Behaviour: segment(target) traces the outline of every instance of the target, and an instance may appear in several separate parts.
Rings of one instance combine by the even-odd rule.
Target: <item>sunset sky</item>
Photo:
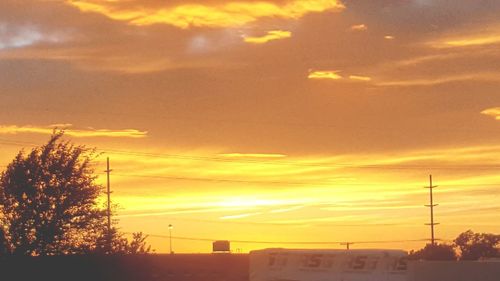
[[[152,235],[148,240],[157,252],[169,251],[168,224],[173,224],[173,237],[199,238],[203,241],[173,239],[174,252],[211,252],[211,239],[239,241],[277,241],[273,244],[234,242],[231,248],[243,251],[271,247],[343,248],[337,242],[397,241],[401,242],[356,244],[352,248],[380,248],[421,249],[430,235],[427,203],[429,174],[434,176],[436,204],[437,238],[451,240],[465,230],[500,233],[500,1],[496,0],[240,0],[0,0],[0,165],[3,170],[19,150],[46,143],[54,127],[66,129],[66,139],[95,148],[104,153],[95,162],[100,184],[105,182],[106,156],[111,162],[112,201],[118,205],[116,220],[122,232],[142,231]],[[332,242],[332,244],[292,245],[290,242]]]

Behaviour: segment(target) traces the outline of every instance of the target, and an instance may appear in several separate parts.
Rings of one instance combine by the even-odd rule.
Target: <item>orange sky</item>
[[[500,135],[500,26],[498,1],[390,0],[375,1],[347,0],[180,1],[140,0],[4,0],[0,2],[0,152],[0,165],[6,165],[20,148],[45,143],[54,126],[67,128],[67,139],[103,150],[96,167],[104,184],[105,157],[111,157],[113,202],[118,204],[119,227],[125,232],[138,231],[168,237],[168,224],[174,224],[173,236],[248,241],[277,241],[281,244],[233,243],[233,249],[244,251],[268,247],[343,247],[339,245],[291,245],[289,241],[356,241],[417,240],[429,238],[428,220],[427,195],[428,174],[434,174],[436,189],[437,238],[452,239],[464,230],[499,233]],[[173,239],[175,252],[211,252],[211,242]],[[417,249],[426,242],[410,242],[358,244],[352,247]],[[150,237],[149,241],[158,252],[167,252],[169,245],[166,237]]]

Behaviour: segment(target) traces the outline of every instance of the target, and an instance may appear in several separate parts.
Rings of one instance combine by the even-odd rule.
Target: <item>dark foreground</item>
[[[0,259],[0,280],[12,281],[35,280],[44,280],[57,281],[61,280],[104,281],[208,281],[248,281],[248,268],[249,264],[248,255],[240,254],[197,254],[189,255],[185,254],[165,255],[156,254],[152,255],[126,256],[70,256],[48,257],[19,257],[4,259]]]
[[[105,256],[68,256],[46,257],[14,257],[0,259],[0,281],[60,281],[173,281],[249,281],[249,256],[245,254],[181,254],[169,255],[151,254],[153,255]],[[386,276],[380,280],[389,281],[500,281],[500,262],[409,262],[408,270],[404,276]],[[359,274],[354,278],[346,278],[341,280],[375,280],[368,273]],[[307,278],[313,280],[322,280],[325,278]]]

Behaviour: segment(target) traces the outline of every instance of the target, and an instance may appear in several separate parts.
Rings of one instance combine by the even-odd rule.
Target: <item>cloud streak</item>
[[[355,75],[351,75],[350,74],[349,79],[357,81],[368,82],[372,80],[371,77],[365,76]]]
[[[289,38],[292,37],[292,33],[290,31],[274,30],[273,31],[269,31],[266,35],[258,37],[246,37],[244,38],[244,42],[254,44],[263,44],[267,43],[271,41]]]
[[[229,161],[215,161],[207,158],[211,155],[220,160],[220,152],[206,151],[195,161],[196,157],[170,158],[134,155],[126,155],[125,159],[112,154],[114,170],[154,175],[174,174],[182,176],[198,175],[209,178],[260,179],[264,181],[280,179],[307,181],[311,185],[280,188],[263,184],[252,185],[248,188],[241,184],[236,193],[233,184],[211,182],[208,189],[202,188],[202,184],[185,183],[181,181],[159,182],[150,182],[146,179],[134,182],[125,181],[115,174],[115,183],[121,187],[119,192],[128,194],[115,198],[124,209],[123,220],[136,220],[145,225],[153,225],[159,215],[168,220],[191,221],[189,215],[197,214],[195,223],[238,224],[242,233],[244,228],[253,228],[257,226],[270,231],[277,225],[284,227],[308,227],[315,230],[327,227],[342,227],[348,233],[350,228],[379,229],[409,227],[419,228],[425,220],[425,209],[422,205],[428,197],[422,186],[426,184],[426,173],[418,169],[431,169],[435,166],[454,166],[463,165],[469,171],[473,165],[494,165],[500,150],[499,146],[458,147],[457,148],[409,151],[392,154],[327,156],[306,157],[294,156],[261,161],[238,162],[239,158]],[[466,211],[470,202],[480,200],[485,207],[498,208],[498,204],[493,196],[499,177],[458,176],[452,171],[435,176],[440,189],[435,193],[441,204],[441,213],[448,218],[445,225],[450,226],[450,220],[466,213],[475,218],[484,214],[476,210]],[[333,176],[358,177],[341,183],[329,182]],[[396,170],[358,169],[358,167],[395,166]],[[134,198],[151,190],[151,197]],[[426,167],[408,170],[404,167]],[[141,185],[141,190],[136,189],[137,184]],[[313,183],[322,182],[322,186]]]
[[[500,107],[496,107],[492,108],[486,109],[481,112],[481,114],[493,117],[495,120],[499,120],[500,122]]]
[[[339,73],[339,71],[312,71],[314,72],[310,72],[308,76],[309,79],[324,80],[339,80],[343,79],[343,77],[337,73]]]
[[[41,32],[39,28],[33,25],[15,25],[3,23],[0,22],[0,50],[20,48],[30,46],[39,43],[46,42],[53,43],[61,41],[63,37],[53,34],[45,34]]]
[[[449,83],[456,82],[468,81],[499,82],[500,80],[499,74],[495,73],[476,73],[472,74],[453,75],[441,77],[424,79],[414,79],[393,81],[389,81],[381,82],[377,83],[377,86],[400,86],[404,87],[415,86],[431,86]]]
[[[229,2],[211,5],[205,4],[185,4],[169,7],[151,7],[140,5],[138,1],[108,1],[86,0],[67,0],[66,3],[77,8],[83,12],[91,12],[101,14],[111,19],[119,21],[124,21],[132,25],[143,26],[158,24],[166,24],[185,29],[192,27],[204,27],[219,28],[240,26],[257,21],[262,18],[269,18],[298,19],[310,13],[342,10],[344,7],[340,1],[334,0],[317,0],[303,1],[299,0],[289,1],[279,4],[268,1],[251,2],[251,1]]]
[[[364,24],[360,24],[356,25],[351,26],[350,30],[351,29],[353,31],[364,31],[368,30],[368,27]]]
[[[259,212],[255,212],[257,213],[249,213],[234,215],[229,215],[220,217],[221,220],[227,220],[240,219],[249,217],[254,216],[260,215],[263,213]]]
[[[463,37],[445,39],[429,43],[430,45],[436,48],[447,48],[466,47],[483,46],[496,44],[500,44],[500,36],[497,32],[493,34],[486,34]]]
[[[115,130],[105,129],[96,129],[92,128],[82,129],[70,129],[71,125],[65,123],[64,126],[59,125],[43,126],[33,126],[29,125],[25,126],[9,125],[0,125],[0,134],[20,134],[24,133],[43,134],[47,134],[49,135],[53,133],[55,129],[59,128],[64,129],[66,135],[69,136],[81,138],[88,137],[101,137],[124,138],[144,138],[147,136],[147,132],[134,129]]]
[[[500,43],[500,35],[491,35],[489,36],[477,37],[461,39],[456,40],[452,40],[444,42],[445,45],[452,47],[465,47],[469,46],[486,45],[495,44]]]
[[[230,158],[283,158],[287,156],[283,154],[261,153],[226,153],[224,154],[219,154],[219,156]]]
[[[339,74],[340,71],[336,70],[330,71],[332,70],[323,70],[321,71],[313,71],[309,73],[308,77],[309,79],[318,80],[334,80],[356,82],[369,82],[373,79],[372,78],[368,76],[356,75],[350,75],[345,77]]]

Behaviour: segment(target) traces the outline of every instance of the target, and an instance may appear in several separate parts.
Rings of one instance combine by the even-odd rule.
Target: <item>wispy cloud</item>
[[[368,30],[368,27],[364,24],[360,24],[356,25],[351,26],[350,30],[351,29],[353,31],[364,31]]]
[[[62,37],[52,34],[43,34],[36,26],[32,25],[15,25],[3,23],[0,22],[0,50],[5,49],[20,48],[30,46],[42,42],[58,42],[62,40]]]
[[[231,158],[283,158],[287,156],[283,154],[259,153],[225,153],[223,154],[219,154],[219,156]]]
[[[487,60],[497,59],[499,55],[498,49],[475,49],[473,53],[466,49],[444,50],[438,50],[429,54],[422,55],[413,57],[409,57],[401,60],[394,61],[390,61],[383,64],[384,67],[390,69],[400,71],[400,67],[413,67],[421,65],[430,64],[442,63],[447,65],[458,61],[462,61],[468,59],[478,60],[481,59],[489,59]]]
[[[253,216],[259,215],[263,214],[261,212],[257,212],[255,213],[249,213],[233,215],[223,216],[219,218],[222,220],[227,220],[238,219],[245,218]]]
[[[285,208],[270,210],[269,213],[277,214],[278,213],[286,213],[296,211],[302,209],[306,207],[306,205],[297,205],[299,206],[288,207],[290,208]]]
[[[311,79],[319,79],[324,80],[322,79],[333,80],[340,80],[344,78],[342,76],[338,74],[340,72],[338,71],[328,71],[324,70],[322,71],[313,71],[309,73],[308,78]]]
[[[281,4],[274,3],[270,1],[241,1],[237,2],[229,1],[225,3],[209,5],[210,4],[183,4],[175,6],[155,7],[149,7],[144,5],[140,5],[138,1],[111,1],[89,0],[67,0],[66,3],[75,7],[84,12],[92,12],[102,14],[110,18],[115,20],[128,22],[129,24],[141,26],[141,25],[164,24],[172,25],[184,29],[192,27],[228,27],[239,26],[253,22],[261,18],[267,18],[272,17],[288,19],[297,19],[302,17],[306,14],[334,10],[340,10],[344,8],[343,4],[337,0],[312,0],[308,1],[296,0],[286,1]]]
[[[376,230],[391,227],[391,231],[398,227],[421,227],[421,222],[425,220],[425,211],[422,205],[427,195],[422,187],[427,183],[426,171],[436,166],[450,166],[457,169],[461,164],[467,171],[476,165],[486,166],[492,165],[494,171],[500,150],[500,145],[417,150],[386,154],[301,157],[291,155],[284,159],[241,162],[237,158],[232,161],[214,161],[207,157],[221,158],[219,151],[205,151],[197,157],[178,157],[179,152],[157,152],[153,154],[160,156],[122,155],[125,159],[111,154],[114,169],[125,175],[129,172],[154,176],[172,174],[182,177],[191,177],[195,174],[207,178],[258,179],[263,181],[279,179],[312,182],[304,186],[287,186],[283,189],[265,184],[239,185],[237,192],[232,184],[209,181],[207,189],[201,184],[172,180],[140,178],[138,182],[114,174],[115,184],[120,186],[121,196],[114,199],[126,210],[120,213],[121,217],[142,222],[147,221],[154,225],[160,215],[165,220],[191,221],[197,223],[235,224],[242,228],[262,227],[271,231],[273,226],[290,227],[338,227],[349,228],[362,227]],[[494,195],[500,176],[474,176],[466,177],[451,170],[444,173],[437,173],[435,179],[440,188],[435,192],[440,201],[443,215],[449,210],[457,210],[456,214],[446,214],[447,218],[461,218],[465,208],[473,201],[481,201],[483,206],[499,207]],[[354,176],[358,178],[338,183],[330,183],[331,178],[336,176]],[[483,216],[483,212],[475,210],[467,213],[473,218]],[[148,196],[134,197],[151,192]],[[319,187],[314,182],[322,182]],[[275,164],[283,161],[282,165]]]
[[[388,40],[392,40],[396,38],[395,37],[391,35],[388,35],[384,36],[384,39]]]
[[[313,79],[324,80],[322,79],[331,80],[336,80],[350,82],[369,82],[373,79],[372,78],[368,76],[358,75],[350,75],[343,77],[345,76],[339,75],[340,71],[336,70],[324,70],[320,71],[311,71],[308,76],[309,79]]]
[[[334,206],[326,207],[322,208],[322,210],[333,211],[360,211],[381,210],[392,210],[411,209],[417,209],[421,208],[421,205],[410,205],[388,206],[368,206],[360,204],[356,205],[352,204],[354,205],[348,206]]]
[[[430,63],[438,61],[451,60],[458,58],[461,56],[465,56],[465,54],[449,53],[445,53],[447,54],[434,54],[414,57],[401,60],[397,61],[386,62],[386,66],[390,68],[394,68],[398,69],[401,67],[415,66],[421,64]],[[469,55],[471,54],[466,54]]]
[[[427,42],[427,45],[436,48],[451,48],[474,47],[478,47],[491,45],[500,44],[500,25],[496,24],[483,24],[475,26],[468,26],[460,30],[445,34],[439,37],[434,39]]]
[[[315,223],[322,222],[330,222],[343,224],[348,223],[346,224],[355,223],[366,224],[370,223],[370,217],[375,217],[375,215],[368,215],[364,216],[356,215],[344,215],[340,216],[324,216],[318,217],[298,218],[288,219],[272,220],[268,222],[270,223],[293,224]]]
[[[167,211],[149,210],[138,212],[125,212],[116,216],[117,218],[134,217],[143,217],[160,216],[181,215],[185,214],[189,214],[204,213],[202,214],[217,212],[227,211],[228,210],[223,210],[211,208],[194,208],[192,209],[186,209]]]
[[[101,49],[97,47],[95,49],[84,47],[38,48],[11,49],[4,52],[0,52],[0,60],[4,59],[27,60],[37,60],[41,59],[45,60],[69,62],[79,69],[92,72],[106,72],[132,74],[140,74],[157,72],[172,69],[186,68],[213,67],[217,67],[228,66],[218,61],[207,60],[205,61],[179,61],[167,56],[146,55],[146,53],[136,54],[125,53],[123,50],[104,47]]]
[[[481,114],[493,117],[494,118],[497,120],[500,120],[500,107],[496,107],[492,108],[486,109],[482,111],[481,110]]]
[[[481,46],[485,45],[500,44],[500,35],[496,34],[486,34],[484,35],[477,35],[468,37],[464,37],[451,39],[446,39],[434,42],[430,42],[432,46],[438,48],[443,48],[464,47]]]
[[[262,44],[267,43],[267,42],[281,39],[290,38],[293,34],[289,31],[275,30],[271,31],[268,31],[266,35],[258,37],[244,37],[244,41],[247,43],[258,44]]]
[[[433,78],[425,79],[414,79],[404,80],[390,81],[380,82],[376,84],[379,86],[430,86],[449,83],[453,82],[468,81],[500,81],[500,77],[498,73],[475,73],[473,74],[468,74],[454,75],[442,77]]]
[[[0,125],[0,134],[17,134],[24,133],[47,134],[52,134],[56,128],[63,129],[66,135],[74,137],[114,137],[137,138],[143,138],[147,136],[147,132],[134,129],[115,130],[105,129],[96,129],[92,128],[82,129],[71,129],[71,124],[56,124],[58,125],[42,126],[33,126],[29,125],[25,126],[9,125]]]
[[[349,79],[353,80],[358,81],[368,82],[372,80],[371,77],[365,76],[355,75],[351,75],[350,74]]]

